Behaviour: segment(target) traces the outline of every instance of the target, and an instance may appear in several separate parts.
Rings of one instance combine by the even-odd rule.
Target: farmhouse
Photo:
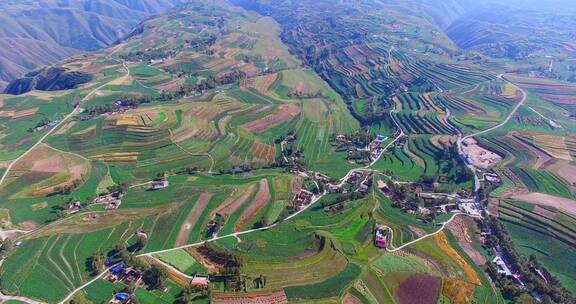
[[[137,287],[142,283],[142,273],[130,267],[127,267],[123,261],[111,269],[107,276],[106,275],[104,279],[110,282],[115,284],[120,283],[127,285],[134,281]]]
[[[342,192],[342,188],[338,185],[329,183],[327,186],[328,186],[328,192],[331,193],[340,193]]]
[[[82,205],[80,201],[73,201],[75,202],[70,202],[67,207],[67,211],[71,213],[74,213],[80,211],[82,209]]]
[[[361,179],[363,175],[361,172],[357,171],[353,171],[348,177],[346,180],[346,183],[354,185],[355,184]]]
[[[168,187],[169,183],[167,180],[164,179],[160,180],[156,180],[152,182],[150,190],[158,190],[163,189],[167,187]]]
[[[375,230],[374,237],[374,245],[379,248],[383,249],[387,247],[389,240],[388,228],[384,226],[380,225],[378,225]]]
[[[210,282],[209,277],[201,276],[197,276],[195,275],[190,282],[190,284],[192,287],[204,289],[208,289],[209,287]]]
[[[119,191],[103,195],[95,199],[94,202],[96,204],[101,204],[105,205],[105,209],[108,210],[116,209],[120,206],[121,202],[122,193]]]
[[[307,205],[311,202],[313,197],[313,193],[304,189],[301,189],[299,193],[294,197],[293,201],[294,205],[297,209],[301,209]]]
[[[497,256],[491,261],[497,266],[498,272],[501,275],[508,277],[512,276],[512,273],[502,258],[503,257]]]
[[[108,302],[111,304],[118,304],[122,303],[123,304],[127,304],[134,303],[134,302],[128,293],[118,293],[113,296],[113,298]]]

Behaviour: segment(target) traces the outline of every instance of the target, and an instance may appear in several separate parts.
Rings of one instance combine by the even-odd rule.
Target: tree
[[[163,282],[166,280],[167,276],[166,272],[163,269],[156,265],[154,265],[144,273],[143,278],[144,282],[148,285],[150,289],[161,289],[163,286]]]
[[[96,275],[102,273],[105,269],[105,258],[101,251],[99,251],[95,253],[90,257],[90,271],[91,269],[93,275]]]

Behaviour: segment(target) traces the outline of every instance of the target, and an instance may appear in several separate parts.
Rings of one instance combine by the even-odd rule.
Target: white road
[[[457,212],[459,213],[454,213],[451,218],[447,221],[442,223],[441,228],[436,231],[432,233],[427,234],[407,243],[404,244],[399,247],[395,247],[391,249],[387,248],[386,249],[387,252],[395,252],[427,238],[435,235],[443,231],[449,223],[453,221],[456,217],[460,215],[465,216],[469,216],[475,218],[479,218],[481,219],[482,217],[470,215],[465,213]],[[388,227],[388,228],[391,233],[390,245],[392,243],[393,235],[393,230]]]

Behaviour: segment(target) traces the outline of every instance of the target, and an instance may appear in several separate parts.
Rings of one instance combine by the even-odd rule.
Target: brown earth
[[[271,291],[251,293],[246,293],[237,295],[227,294],[215,294],[212,299],[212,303],[217,304],[287,304],[288,300],[284,290],[278,290],[276,291]]]
[[[473,241],[470,235],[469,229],[465,219],[462,217],[456,217],[451,223],[447,225],[448,229],[450,230],[457,240],[459,244],[468,256],[478,265],[484,265],[487,261],[485,257],[472,246]]]
[[[552,220],[556,217],[556,213],[555,211],[543,208],[540,206],[536,205],[532,212],[545,218]]]
[[[502,160],[501,156],[481,146],[472,138],[469,138],[464,141],[465,145],[464,144],[462,148],[477,168],[487,169],[492,167]]]
[[[153,87],[159,90],[165,90],[169,91],[172,90],[176,90],[180,88],[180,86],[182,86],[186,80],[185,78],[178,78],[174,79],[165,83],[160,84]]]
[[[343,304],[362,304],[362,301],[361,301],[357,298],[351,294],[347,292],[343,299]]]
[[[269,189],[269,185],[267,179],[262,179],[259,183],[259,188],[253,201],[244,211],[238,220],[235,225],[235,231],[239,231],[242,226],[251,221],[256,214],[270,201],[271,195]]]
[[[570,185],[576,185],[576,166],[569,164],[564,164],[559,168],[557,172],[559,176],[568,181]]]
[[[212,218],[215,214],[219,214],[226,218],[227,218],[244,205],[252,195],[256,189],[256,185],[251,185],[246,189],[242,190],[242,195],[232,195],[225,200],[212,212],[212,216],[209,218]]]
[[[285,104],[278,107],[275,113],[245,124],[241,126],[249,131],[254,132],[262,132],[279,125],[290,121],[300,114],[301,110],[296,104]]]
[[[175,246],[181,246],[187,243],[190,234],[196,223],[200,217],[205,208],[212,198],[213,194],[205,192],[201,194],[193,208],[191,210],[184,222],[182,227],[180,229],[176,242]]]

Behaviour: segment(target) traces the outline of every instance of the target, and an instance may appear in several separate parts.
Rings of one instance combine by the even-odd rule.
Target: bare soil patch
[[[184,79],[186,78],[178,78],[174,79],[165,83],[160,84],[153,87],[159,90],[167,90],[167,91],[171,90],[175,90],[179,89],[181,85],[183,85],[186,80]]]
[[[553,220],[556,216],[556,212],[552,210],[546,209],[538,205],[536,205],[532,212],[541,216],[548,219]]]
[[[569,164],[564,164],[559,168],[557,172],[559,176],[568,181],[570,185],[576,185],[576,166]]]
[[[473,138],[469,138],[464,141],[462,148],[477,168],[487,169],[492,167],[502,160],[501,156],[481,146]]]
[[[186,218],[183,225],[180,229],[178,236],[176,240],[176,246],[181,246],[187,243],[191,231],[195,225],[204,210],[212,197],[212,193],[202,193]]]
[[[217,304],[279,304],[287,304],[288,300],[284,290],[280,290],[274,291],[252,293],[248,293],[235,295],[227,294],[217,294],[212,298],[212,303]]]
[[[362,304],[362,301],[355,297],[352,294],[348,293],[347,292],[343,299],[343,303],[346,304]]]
[[[227,218],[245,204],[255,191],[256,187],[255,185],[251,185],[246,189],[242,191],[241,195],[233,195],[229,197],[216,208],[213,212],[213,214],[219,214],[226,218]]]
[[[14,119],[22,119],[29,118],[35,115],[38,110],[38,108],[31,108],[33,109],[28,109],[15,112],[14,113],[12,117]]]
[[[486,262],[486,258],[471,245],[473,241],[467,224],[462,217],[457,217],[447,226],[452,233],[455,237],[460,245],[469,257],[478,265],[484,265]]]
[[[247,123],[241,126],[249,131],[254,132],[262,132],[279,125],[290,121],[300,114],[301,110],[296,104],[285,104],[280,106],[279,106],[275,113],[264,117],[249,123]]]
[[[269,185],[267,179],[262,179],[259,183],[259,188],[253,201],[244,211],[235,225],[235,231],[239,231],[241,227],[250,221],[271,199],[271,195],[269,189]]]

